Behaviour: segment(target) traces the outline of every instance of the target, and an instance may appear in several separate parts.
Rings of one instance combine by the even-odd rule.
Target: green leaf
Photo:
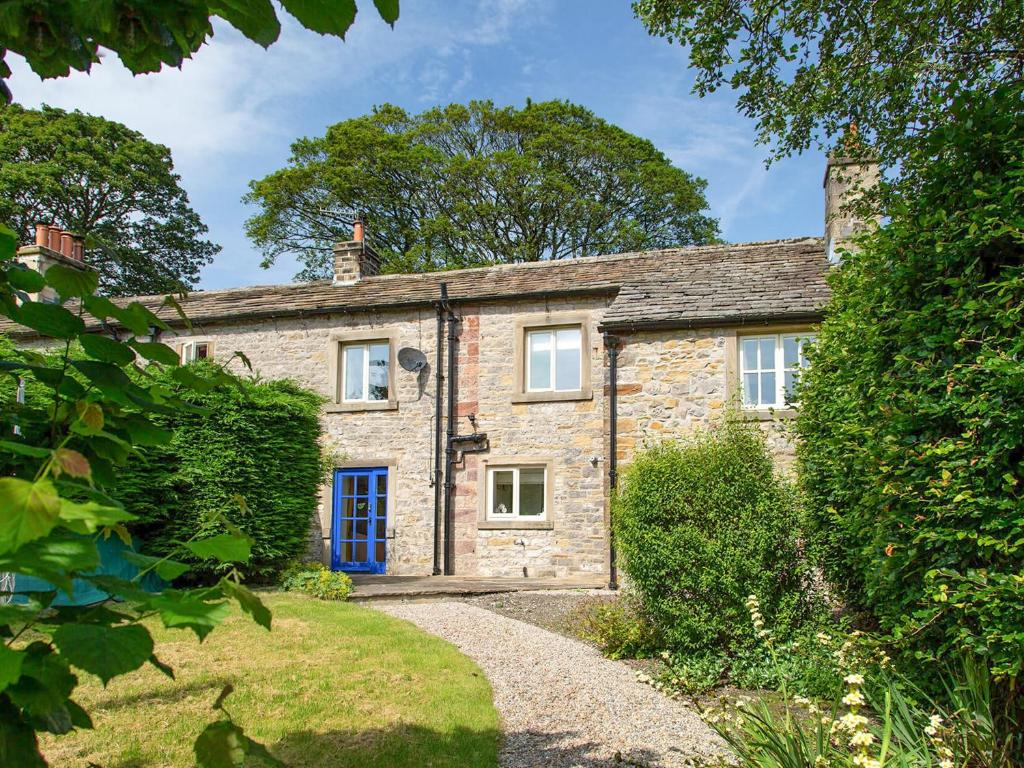
[[[220,584],[225,594],[238,602],[242,610],[250,615],[256,623],[268,630],[271,628],[272,615],[256,594],[243,585],[222,577]]]
[[[158,612],[164,625],[169,628],[189,628],[202,640],[231,613],[229,605],[226,601],[209,602],[198,597],[190,596],[190,593],[167,590],[149,599],[149,605]]]
[[[47,643],[35,642],[28,646],[23,655],[21,675],[16,683],[8,687],[6,693],[14,703],[24,708],[33,716],[42,717],[61,710],[77,683],[77,678],[70,670],[65,661],[54,652]]]
[[[220,534],[206,539],[183,543],[192,553],[201,558],[215,558],[225,563],[244,562],[248,561],[251,551],[251,541],[246,537],[229,534]]]
[[[84,360],[74,360],[70,363],[88,378],[102,391],[108,395],[111,391],[119,393],[132,386],[132,382],[122,369],[109,363]]]
[[[35,458],[48,458],[51,453],[49,449],[33,446],[26,443],[14,440],[0,440],[0,450],[11,453],[28,456]]]
[[[42,335],[60,339],[72,339],[83,333],[85,326],[83,320],[60,305],[37,302],[28,302],[18,307],[16,312],[12,317],[17,323],[37,331]]]
[[[210,13],[224,19],[252,41],[267,47],[277,40],[281,29],[275,10],[270,0],[212,0],[208,5]]]
[[[6,646],[4,643],[0,643],[0,691],[2,691],[9,685],[17,681],[21,674],[22,663],[24,658],[24,653],[19,650],[14,650]]]
[[[382,19],[392,27],[399,17],[399,0],[374,0],[374,3]]]
[[[143,342],[133,339],[127,343],[141,355],[148,360],[157,362],[172,366],[180,364],[180,358],[178,353],[170,347],[164,344],[157,342]]]
[[[153,568],[158,576],[169,583],[190,570],[190,566],[177,561],[155,557],[135,552],[126,551],[122,553],[122,557],[129,562],[137,566],[142,570]]]
[[[61,498],[60,509],[60,521],[69,529],[81,534],[88,534],[95,533],[99,528],[113,526],[136,519],[135,515],[120,507],[108,506],[92,501],[81,503]]]
[[[0,224],[0,261],[13,259],[16,255],[18,242],[17,235],[13,230],[4,225]]]
[[[286,10],[294,16],[308,29],[324,34],[329,34],[344,38],[345,34],[354,21],[356,14],[356,0],[282,0],[282,4]]]
[[[42,290],[46,284],[45,278],[39,272],[20,263],[15,262],[8,267],[6,273],[9,282],[13,288],[30,293],[36,293]]]
[[[48,479],[32,482],[16,478],[0,478],[0,553],[16,550],[24,544],[44,536],[50,532],[57,524],[60,508],[60,499],[54,486]]]
[[[56,264],[47,269],[45,275],[46,282],[57,291],[61,298],[65,300],[74,297],[84,297],[93,294],[98,286],[99,276],[97,271],[91,268],[81,269],[71,267],[60,264]]]
[[[140,416],[130,415],[122,418],[119,425],[121,429],[127,431],[134,443],[143,446],[153,446],[168,445],[172,440],[175,433],[171,430],[162,428],[154,424],[147,419]]]
[[[138,623],[112,627],[101,624],[63,624],[53,634],[53,642],[71,665],[96,675],[106,684],[113,678],[138,669],[148,661],[153,652],[153,641],[147,629]]]
[[[89,356],[98,360],[123,366],[128,365],[135,361],[135,355],[130,347],[125,344],[97,334],[84,334],[79,339],[80,344]]]

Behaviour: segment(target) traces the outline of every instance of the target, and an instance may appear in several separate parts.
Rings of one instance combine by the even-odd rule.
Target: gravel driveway
[[[686,766],[709,761],[724,754],[721,740],[689,708],[636,681],[633,672],[623,664],[605,659],[585,643],[461,602],[426,602],[422,603],[377,603],[374,608],[413,622],[425,630],[451,642],[480,665],[493,686],[495,703],[502,717],[505,738],[500,757],[502,768],[621,768],[625,765],[669,767]]]

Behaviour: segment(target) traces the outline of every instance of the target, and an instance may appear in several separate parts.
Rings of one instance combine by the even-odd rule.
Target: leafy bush
[[[353,590],[353,583],[347,574],[330,570],[321,563],[296,561],[288,566],[280,575],[280,586],[286,591],[295,591],[304,593],[323,600],[346,600]]]
[[[175,433],[169,444],[153,448],[119,473],[111,493],[135,510],[140,520],[132,526],[149,552],[161,555],[173,549],[175,542],[196,532],[216,532],[218,525],[211,517],[234,508],[233,520],[253,540],[252,557],[245,570],[250,576],[266,578],[279,570],[284,563],[304,553],[323,475],[320,445],[319,396],[291,382],[241,379],[234,385],[188,394],[189,402],[206,410],[202,413],[180,412],[159,416],[154,421]],[[208,578],[219,568],[215,562],[194,560],[196,574]],[[201,374],[214,365],[208,362],[192,364],[185,370]],[[247,507],[238,515],[236,498],[243,497]]]
[[[613,601],[595,601],[586,603],[572,616],[573,628],[579,636],[596,644],[605,656],[614,659],[651,657],[664,646],[658,629],[644,613],[632,595],[626,593]]]
[[[814,549],[828,578],[851,607],[870,612],[884,631],[902,640],[919,655],[940,656],[952,649],[965,649],[990,659],[1007,701],[1024,702],[1018,681],[1024,668],[1024,405],[1024,100],[1019,89],[956,102],[949,122],[918,140],[889,199],[890,223],[866,239],[831,276],[833,297],[800,391],[800,468],[810,507]]]
[[[639,453],[624,475],[622,486],[613,503],[613,527],[625,570],[648,615],[656,622],[670,650],[688,652],[723,651],[755,642],[743,601],[752,591],[764,596],[765,611],[779,627],[795,628],[808,612],[798,540],[798,508],[792,486],[776,474],[763,434],[757,426],[731,418],[719,428],[698,434],[685,443],[667,442]]]

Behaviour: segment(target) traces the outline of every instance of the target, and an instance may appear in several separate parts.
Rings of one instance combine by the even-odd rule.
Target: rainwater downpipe
[[[433,575],[441,575],[442,547],[442,467],[441,463],[442,437],[442,404],[444,377],[443,372],[444,332],[445,314],[448,309],[447,284],[443,281],[440,285],[440,299],[437,305],[437,320],[435,374],[435,394],[433,487],[434,491]]]
[[[446,311],[448,328],[447,341],[447,402],[444,491],[444,546],[443,569],[444,575],[454,574],[453,497],[454,483],[453,479],[455,455],[456,451],[453,441],[455,430],[456,395],[457,387],[456,350],[457,338],[456,331],[457,319],[449,304]]]
[[[619,338],[606,332],[603,337],[605,347],[609,356],[609,377],[610,381],[609,398],[609,447],[608,468],[609,490],[609,527],[608,531],[609,553],[609,589],[618,590],[617,567],[617,559],[611,517],[611,500],[615,493],[617,485],[617,374],[618,355],[621,343]]]

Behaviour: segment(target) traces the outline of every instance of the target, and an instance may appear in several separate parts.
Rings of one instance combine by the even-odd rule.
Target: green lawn
[[[44,753],[52,766],[84,768],[91,762],[110,768],[193,767],[192,741],[215,714],[210,707],[226,682],[236,686],[226,705],[237,723],[291,767],[371,768],[496,766],[499,726],[489,683],[474,663],[450,645],[406,623],[354,605],[323,602],[301,596],[277,593],[264,596],[274,615],[272,633],[235,613],[200,645],[191,634],[153,626],[158,656],[176,669],[176,681],[149,667],[114,681],[104,690],[98,679],[80,673],[84,684],[76,697],[92,715],[96,729],[44,739]]]

